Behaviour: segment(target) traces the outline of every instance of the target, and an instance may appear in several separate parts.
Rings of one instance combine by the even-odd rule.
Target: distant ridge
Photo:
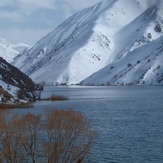
[[[1,57],[8,61],[8,62],[12,62],[13,61],[13,57],[14,59],[18,54],[23,52],[25,49],[29,47],[28,45],[21,43],[13,44],[2,38],[0,38],[0,57]]]

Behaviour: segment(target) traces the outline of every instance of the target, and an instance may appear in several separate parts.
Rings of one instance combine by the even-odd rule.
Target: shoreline
[[[14,104],[15,103],[11,104],[0,104],[0,110],[7,109],[21,108],[28,108],[32,107],[35,101],[31,101],[26,103]]]

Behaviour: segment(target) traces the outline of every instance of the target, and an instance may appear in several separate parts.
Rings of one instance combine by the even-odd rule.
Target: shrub
[[[127,66],[130,67],[133,65],[130,63],[129,62]]]
[[[64,163],[71,162],[80,162],[84,159],[90,148],[96,135],[96,132],[91,129],[90,124],[88,120],[85,116],[78,112],[71,110],[63,111],[65,110],[61,110],[55,109],[57,110],[53,110],[47,114],[46,118],[47,120],[45,124],[45,129],[48,135],[48,137],[47,142],[44,142],[44,147],[45,155],[49,163],[60,162]]]
[[[51,97],[42,99],[40,100],[45,101],[57,101],[64,100],[68,100],[69,98],[64,96],[58,95],[51,95]]]
[[[97,135],[97,133],[93,130],[91,128],[89,120],[82,114],[76,111],[70,110],[66,110],[54,109],[50,111],[47,111],[44,120],[41,115],[36,115],[29,113],[22,115],[23,114],[9,115],[6,114],[2,111],[0,111],[0,161],[3,162],[17,163],[26,162],[31,162],[36,163],[42,161],[50,163],[65,163],[70,162],[74,163],[76,162],[81,163],[85,158],[91,147],[91,146]]]
[[[17,95],[18,100],[19,99],[26,100],[30,101],[35,100],[36,96],[35,98],[34,92],[29,92],[28,90],[20,89],[19,90],[18,89],[16,93]]]
[[[0,104],[0,109],[4,109],[17,108],[29,108],[33,107],[33,102],[21,103],[19,101],[15,101],[15,104]]]
[[[62,100],[68,100],[68,98],[64,96],[54,95],[51,96],[51,101]]]
[[[157,69],[160,69],[161,66],[159,65],[158,64]]]
[[[152,39],[152,34],[150,33],[148,33],[147,37],[148,39]]]
[[[110,69],[111,70],[115,67],[113,66],[111,66]]]
[[[142,61],[138,60],[137,63],[138,64]]]
[[[10,162],[17,163],[21,163],[24,158],[24,154],[22,146],[19,140],[20,140],[20,135],[18,131],[17,125],[17,121],[18,117],[15,115],[13,116],[11,120],[7,118],[6,117],[8,116],[1,111],[0,112],[1,116],[0,117],[0,152],[1,159],[0,161],[5,162],[12,163]]]
[[[33,163],[36,163],[37,158],[39,154],[40,142],[40,136],[42,132],[43,132],[42,127],[41,115],[36,115],[29,113],[28,114],[22,115],[18,121],[18,122],[17,126],[19,127],[20,141],[25,153],[30,157]]]
[[[163,31],[162,30],[160,25],[157,21],[157,24],[154,29],[155,31],[159,33]]]

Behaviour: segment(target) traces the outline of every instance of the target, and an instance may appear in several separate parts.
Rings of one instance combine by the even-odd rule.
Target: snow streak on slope
[[[162,67],[163,59],[163,6],[158,4],[159,8],[155,3],[154,5],[150,7],[142,14],[138,17],[131,23],[126,26],[119,31],[114,37],[117,43],[116,51],[115,49],[114,54],[115,58],[116,57],[112,63],[107,65],[105,68],[94,74],[90,77],[82,82],[84,84],[95,84],[100,85],[107,84],[105,85],[119,84],[123,85],[124,84],[142,84],[163,85],[163,65]]]
[[[19,88],[8,84],[4,82],[1,80],[0,81],[0,86],[6,91],[14,97],[16,97],[16,93],[18,89],[19,91]],[[0,103],[2,100],[2,98],[1,100],[2,96],[0,93]]]
[[[93,76],[82,83],[90,82],[95,83],[107,82],[111,81],[114,82],[120,80],[126,80],[123,78],[115,78],[115,75],[119,74],[117,67],[117,74],[112,73],[115,80],[110,77],[110,74],[108,79],[108,69],[105,75],[105,68],[110,67],[110,65],[119,64],[119,72],[121,69],[122,62],[125,66],[128,59],[126,58],[131,58],[131,60],[138,60],[140,56],[142,67],[143,65],[143,61],[148,55],[148,44],[152,52],[156,51],[155,42],[159,42],[158,48],[160,48],[160,42],[155,40],[161,40],[162,30],[162,11],[159,3],[162,1],[142,0],[105,0],[97,4],[76,14],[65,21],[56,29],[42,39],[34,46],[30,49],[25,51],[22,55],[17,57],[13,63],[16,66],[36,81],[43,81],[54,84],[59,83],[75,84],[80,82],[99,70],[97,77]],[[140,48],[144,51],[145,47],[145,55],[139,52]],[[140,76],[138,76],[138,81],[140,81]],[[152,60],[151,64],[156,62]],[[102,71],[104,67],[104,74]],[[102,72],[103,77],[102,79],[101,73]],[[129,80],[129,77],[125,79]]]
[[[4,39],[0,38],[0,57],[2,57],[9,62],[12,62],[13,61],[13,57],[14,59],[18,54],[24,52],[22,51],[28,47],[28,45],[21,43],[16,44],[12,44],[7,41]]]

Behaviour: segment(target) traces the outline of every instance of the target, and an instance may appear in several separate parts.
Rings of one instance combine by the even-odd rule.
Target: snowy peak
[[[15,58],[13,64],[30,76],[33,80],[41,82],[42,81],[54,84],[76,84],[87,78],[98,71],[100,72],[107,67],[113,64],[120,63],[125,66],[126,62],[126,59],[130,60],[139,60],[144,61],[146,57],[149,57],[149,49],[153,52],[160,48],[162,44],[161,38],[163,29],[162,26],[163,22],[162,13],[162,1],[160,0],[155,1],[151,0],[105,0],[89,8],[83,10],[70,17],[60,25],[53,31],[39,41],[30,49],[25,50],[22,55]],[[152,64],[156,63],[155,57],[161,54],[158,52],[150,55],[154,55]],[[97,81],[88,79],[87,82],[95,82]],[[145,48],[145,54],[141,53]],[[109,80],[116,81],[109,78],[104,80]],[[138,75],[138,81],[140,81],[140,76]],[[104,72],[103,76],[108,76]],[[155,46],[157,42],[159,46]],[[94,79],[99,79],[93,76]],[[122,81],[122,78],[118,79]]]
[[[12,62],[13,61],[13,57],[14,59],[18,54],[23,52],[24,50],[25,49],[29,47],[28,45],[21,43],[16,44],[12,44],[6,40],[2,38],[0,38],[0,57],[2,57],[9,62]]]

